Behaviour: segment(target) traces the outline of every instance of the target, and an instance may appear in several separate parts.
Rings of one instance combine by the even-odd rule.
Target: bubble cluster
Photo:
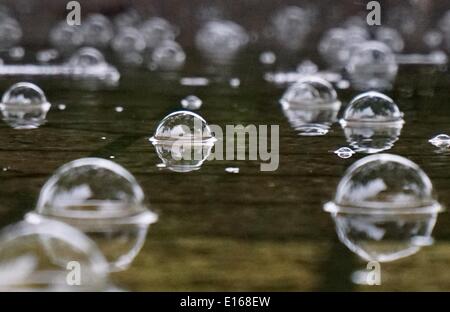
[[[51,105],[47,100],[43,91],[37,86],[33,84],[25,82],[19,83],[12,86],[4,93],[0,106],[1,113],[4,121],[15,129],[34,129],[45,123],[45,119]]]
[[[431,235],[438,213],[441,209],[441,205],[436,201],[431,182],[426,174],[414,163],[403,157],[387,154],[380,154],[366,157],[356,162],[348,169],[338,185],[334,201],[326,204],[324,209],[332,214],[340,240],[351,250],[368,261],[391,261],[408,256],[415,253],[424,245],[432,243]]]

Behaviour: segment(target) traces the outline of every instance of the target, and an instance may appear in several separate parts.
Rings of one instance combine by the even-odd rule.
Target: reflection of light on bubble
[[[445,134],[440,134],[436,136],[429,140],[429,143],[439,148],[446,148],[450,147],[450,136],[449,136]]]
[[[54,174],[46,183],[41,190],[35,214],[45,218],[55,219],[71,224],[84,232],[96,242],[109,262],[110,270],[116,271],[125,269],[129,266],[140,250],[144,242],[149,224],[153,223],[157,220],[157,216],[145,207],[143,191],[133,176],[121,166],[109,160],[97,158],[83,158],[68,163],[57,170]]]
[[[391,261],[411,255],[419,251],[422,246],[433,241],[431,235],[441,206],[435,199],[431,182],[426,174],[415,164],[403,157],[387,154],[380,154],[366,157],[356,162],[348,169],[338,185],[334,200],[325,205],[324,209],[331,213],[336,225],[336,229],[340,240],[351,250],[367,261]]]

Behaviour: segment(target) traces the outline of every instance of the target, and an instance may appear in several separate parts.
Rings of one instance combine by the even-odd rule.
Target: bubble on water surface
[[[184,86],[205,86],[209,85],[210,82],[208,78],[202,77],[184,77],[180,79],[180,84]]]
[[[338,101],[336,92],[331,84],[325,80],[314,76],[310,76],[302,79],[288,88],[279,102],[285,107],[300,106],[316,106],[320,105],[331,106],[340,106],[340,102]]]
[[[5,228],[0,235],[0,290],[5,291],[105,291],[108,287],[108,266],[102,254],[91,240],[78,230],[64,223],[27,216],[25,221]],[[73,285],[68,285],[68,269],[73,269],[75,263],[78,268],[80,284],[75,280]]]
[[[84,19],[81,25],[83,34],[84,44],[95,47],[106,47],[114,35],[114,30],[112,24],[106,16],[99,14],[91,14]]]
[[[100,51],[94,48],[88,47],[84,47],[75,52],[70,59],[68,63],[71,66],[75,68],[87,68],[100,66],[104,66],[107,64],[103,55]]]
[[[382,90],[391,88],[393,80],[396,78],[398,67],[394,53],[386,44],[378,41],[368,41],[355,46],[346,65],[346,70],[354,87],[354,88],[362,90],[373,89]]]
[[[246,31],[239,25],[231,21],[225,20],[216,20],[208,22],[200,29],[196,35],[195,40],[197,48],[208,56],[219,61],[223,60],[227,60],[231,58],[243,47],[247,44],[249,39]]]
[[[164,41],[172,41],[175,39],[178,32],[177,28],[171,24],[171,23],[164,19],[159,17],[153,17],[143,22],[139,29],[141,34],[143,35],[145,41],[148,48],[154,48],[161,44]]]
[[[381,27],[376,30],[375,36],[376,40],[384,43],[391,48],[391,50],[395,52],[399,52],[403,51],[404,46],[404,42],[402,37],[401,35],[396,29],[388,27]]]
[[[36,60],[41,63],[47,63],[52,61],[58,58],[59,56],[59,52],[55,49],[44,49],[46,50],[41,50],[36,53]]]
[[[25,55],[25,50],[23,47],[19,46],[15,47],[13,47],[8,50],[8,54],[11,59],[15,61],[18,61],[23,59]]]
[[[18,21],[10,17],[0,17],[0,49],[4,48],[8,48],[13,46],[19,42],[22,38],[23,32]]]
[[[21,82],[10,87],[3,96],[0,104],[0,108],[4,121],[12,127],[16,129],[34,129],[45,123],[46,115],[52,105],[47,100],[43,91],[37,86],[33,84],[25,82]]]
[[[154,135],[151,139],[152,142],[165,141],[181,140],[195,142],[199,143],[204,142],[215,141],[210,128],[205,120],[199,115],[189,111],[177,111],[166,116],[159,124]]]
[[[345,159],[350,158],[355,152],[351,149],[347,147],[342,147],[337,150],[333,152],[339,157]]]
[[[119,113],[124,111],[124,108],[121,106],[117,106],[116,108],[115,106],[115,111]]]
[[[66,105],[64,104],[58,104],[58,109],[61,110],[65,110],[66,109]]]
[[[239,78],[231,78],[229,81],[230,86],[233,88],[238,88],[240,86],[241,82]]]
[[[95,241],[103,252],[108,261],[111,271],[122,270],[129,266],[142,247],[149,225],[157,220],[157,215],[148,210],[145,205],[143,191],[133,176],[121,166],[109,160],[98,158],[82,158],[66,164],[57,170],[54,174],[46,183],[41,190],[36,209],[36,214],[43,217],[64,221],[76,227],[85,233]]]
[[[125,28],[121,28],[118,33],[113,39],[111,45],[114,51],[122,56],[131,53],[140,53],[144,51],[146,47],[145,39],[141,33],[135,28],[131,27],[127,27]]]
[[[84,41],[84,37],[80,26],[74,26],[68,25],[66,21],[61,21],[50,30],[49,36],[49,40],[53,47],[57,48],[58,50],[65,51],[71,51],[82,45]]]
[[[308,75],[313,75],[317,73],[318,71],[318,67],[315,63],[310,60],[303,60],[297,67],[297,69],[296,69],[299,74]]]
[[[326,204],[324,209],[332,214],[340,240],[351,250],[367,261],[391,261],[408,256],[415,253],[424,245],[433,241],[431,234],[437,218],[437,214],[441,209],[441,205],[436,201],[431,182],[428,177],[417,165],[405,158],[399,156],[387,154],[380,154],[366,157],[356,162],[348,169],[338,185],[334,201]]]
[[[190,95],[181,100],[181,105],[184,109],[195,110],[199,110],[202,105],[202,100],[196,96],[194,95]]]
[[[429,140],[429,144],[430,143],[435,146],[441,148],[446,148],[450,147],[450,136],[446,134],[440,134],[436,136]]]
[[[152,63],[159,69],[166,70],[175,70],[181,68],[184,64],[186,59],[186,55],[184,51],[179,44],[174,41],[163,41],[160,45],[156,47],[152,53],[151,59]]]
[[[228,173],[236,174],[239,173],[240,169],[237,167],[229,167],[225,168],[225,171]]]

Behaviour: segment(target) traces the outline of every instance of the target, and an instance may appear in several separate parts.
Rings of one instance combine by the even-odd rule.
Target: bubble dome
[[[114,29],[112,24],[107,17],[101,14],[91,14],[84,19],[82,25],[81,24],[85,44],[91,46],[99,47],[103,47],[107,46],[114,35]]]
[[[173,41],[164,41],[153,50],[151,58],[153,64],[158,68],[164,70],[174,70],[178,69],[184,65],[186,59],[186,55],[185,53],[179,44]]]
[[[83,158],[68,163],[57,170],[53,176],[48,180],[41,190],[36,209],[34,214],[48,218],[63,221],[81,230],[95,241],[102,251],[109,262],[111,271],[123,270],[129,266],[143,245],[149,225],[157,221],[157,215],[145,207],[143,191],[133,176],[121,166],[109,160],[98,158]]]
[[[385,43],[378,41],[367,41],[355,46],[346,65],[346,70],[353,84],[354,88],[363,90],[370,89],[388,89],[392,87],[392,82],[396,77],[398,69],[394,53],[392,51]]]
[[[143,36],[136,28],[132,27],[125,27],[120,29],[118,33],[113,39],[111,45],[113,49],[116,53],[123,54],[133,53],[137,52],[140,53],[146,49],[146,44],[145,40]]]
[[[4,121],[14,128],[17,129],[34,129],[45,123],[46,115],[52,105],[48,102],[44,93],[39,87],[31,83],[26,82],[22,82],[12,85],[4,94],[0,104],[0,108]]]
[[[150,140],[155,144],[160,142],[165,143],[172,141],[188,141],[194,143],[211,143],[215,141],[210,128],[205,120],[197,114],[189,111],[177,111],[166,116],[158,125],[154,135]]]
[[[332,214],[340,240],[351,250],[367,261],[377,261],[386,262],[409,256],[419,251],[422,246],[430,245],[433,241],[431,234],[437,219],[437,213],[442,210],[441,205],[435,199],[431,182],[426,174],[414,163],[405,158],[389,154],[379,154],[365,157],[353,164],[347,171],[339,183],[334,200],[324,205],[324,210]]]
[[[54,47],[61,51],[70,51],[75,49],[83,44],[84,39],[83,34],[80,27],[76,27],[74,26],[68,25],[66,21],[63,21],[52,27],[49,34],[49,40],[53,47]]]
[[[78,230],[64,223],[33,217],[27,217],[25,221],[5,228],[0,235],[0,291],[103,291],[108,289],[108,266],[102,254],[91,240]],[[70,275],[72,269],[74,274]],[[75,273],[79,274],[78,278]]]
[[[311,76],[301,80],[289,87],[282,97],[280,101],[283,107],[314,106],[327,106],[339,108],[341,103],[338,101],[336,91],[330,83],[322,78]]]
[[[350,213],[354,212],[383,214],[388,213],[430,213],[437,212],[442,208],[436,200],[434,196],[432,184],[427,175],[414,163],[404,157],[388,154],[378,154],[366,157],[356,162],[348,169],[338,185],[334,202],[327,204],[326,209],[331,212],[345,212]]]
[[[357,95],[349,104],[345,110],[341,121],[345,127],[345,125],[351,126],[352,124],[359,123],[384,123],[403,124],[403,114],[393,100],[389,97],[381,93],[372,91]]]
[[[158,17],[152,17],[143,23],[139,29],[145,40],[147,47],[151,48],[155,48],[162,42],[167,40],[172,41],[176,38],[178,32],[177,28],[170,23],[166,20],[162,18]]]
[[[19,23],[13,18],[6,16],[2,16],[4,17],[0,17],[0,48],[7,48],[11,47],[16,44],[21,40],[23,33]]]
[[[83,47],[74,53],[69,60],[68,65],[77,68],[88,68],[100,66],[104,66],[107,64],[103,55],[100,51],[94,48],[88,47]]]
[[[231,21],[225,20],[214,20],[206,23],[197,33],[195,38],[195,42],[198,49],[210,56],[226,59],[233,57],[242,47],[246,45],[249,39],[246,31],[239,25]]]

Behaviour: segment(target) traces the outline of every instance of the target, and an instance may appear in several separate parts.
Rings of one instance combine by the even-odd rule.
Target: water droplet
[[[225,171],[228,173],[236,174],[240,172],[238,171],[240,171],[238,167],[228,167],[224,169],[226,170]]]
[[[12,127],[16,129],[34,129],[45,123],[46,114],[49,110],[51,105],[47,100],[42,90],[37,86],[33,84],[25,82],[21,82],[14,85],[7,90],[3,96],[0,104],[0,108],[4,121]]]
[[[104,291],[108,289],[108,266],[103,256],[94,243],[78,230],[64,223],[44,218],[40,218],[27,215],[26,220],[8,227],[3,230],[0,236],[0,281],[1,279],[0,290],[5,291]],[[78,285],[68,285],[67,280],[67,270],[71,261],[75,261],[79,267],[79,277],[82,283]]]
[[[116,106],[118,107],[115,107],[115,111],[119,113],[124,111],[124,108],[120,106]]]
[[[144,201],[144,193],[134,177],[124,168],[109,160],[97,158],[82,158],[66,164],[57,170],[41,190],[36,210],[37,215],[60,219],[79,228],[97,243],[109,262],[110,270],[115,271],[125,269],[132,261],[142,246],[146,235],[148,226],[157,220],[157,216],[146,208]],[[109,247],[117,241],[121,241],[118,248],[113,250]]]
[[[184,109],[195,110],[199,110],[202,105],[202,100],[196,96],[194,95],[190,95],[181,100],[181,104]]]
[[[277,58],[275,53],[271,51],[264,51],[266,52],[262,52],[259,57],[259,61],[263,64],[268,65],[274,64],[275,63]]]
[[[361,90],[374,89],[380,90],[392,88],[392,81],[396,78],[398,67],[395,56],[391,49],[384,43],[376,41],[368,41],[355,46],[353,50],[346,66],[346,70],[354,87]]]
[[[347,147],[342,147],[340,148],[334,152],[338,157],[345,159],[350,158],[355,152],[351,149]]]
[[[76,69],[88,68],[95,67],[104,66],[107,64],[103,55],[100,51],[94,48],[86,47],[87,48],[82,48],[73,54],[68,63],[71,66]]]
[[[348,169],[338,185],[334,201],[326,204],[323,208],[332,214],[339,238],[348,248],[367,261],[378,261],[383,262],[396,260],[416,253],[421,247],[415,242],[424,241],[432,241],[431,234],[437,218],[437,213],[441,210],[441,206],[434,197],[432,184],[428,177],[418,166],[407,159],[399,156],[387,154],[380,154],[366,157],[356,162]]]
[[[240,82],[241,83],[239,78],[233,78],[231,79],[230,79],[229,83],[232,88],[238,88],[240,86]]]
[[[156,65],[158,69],[165,70],[175,70],[181,68],[184,64],[186,59],[186,55],[180,45],[174,41],[164,41],[156,47],[152,53],[152,64]]]
[[[450,136],[449,136],[445,134],[440,134],[436,136],[429,140],[430,143],[435,146],[441,148],[446,148],[450,147]]]

